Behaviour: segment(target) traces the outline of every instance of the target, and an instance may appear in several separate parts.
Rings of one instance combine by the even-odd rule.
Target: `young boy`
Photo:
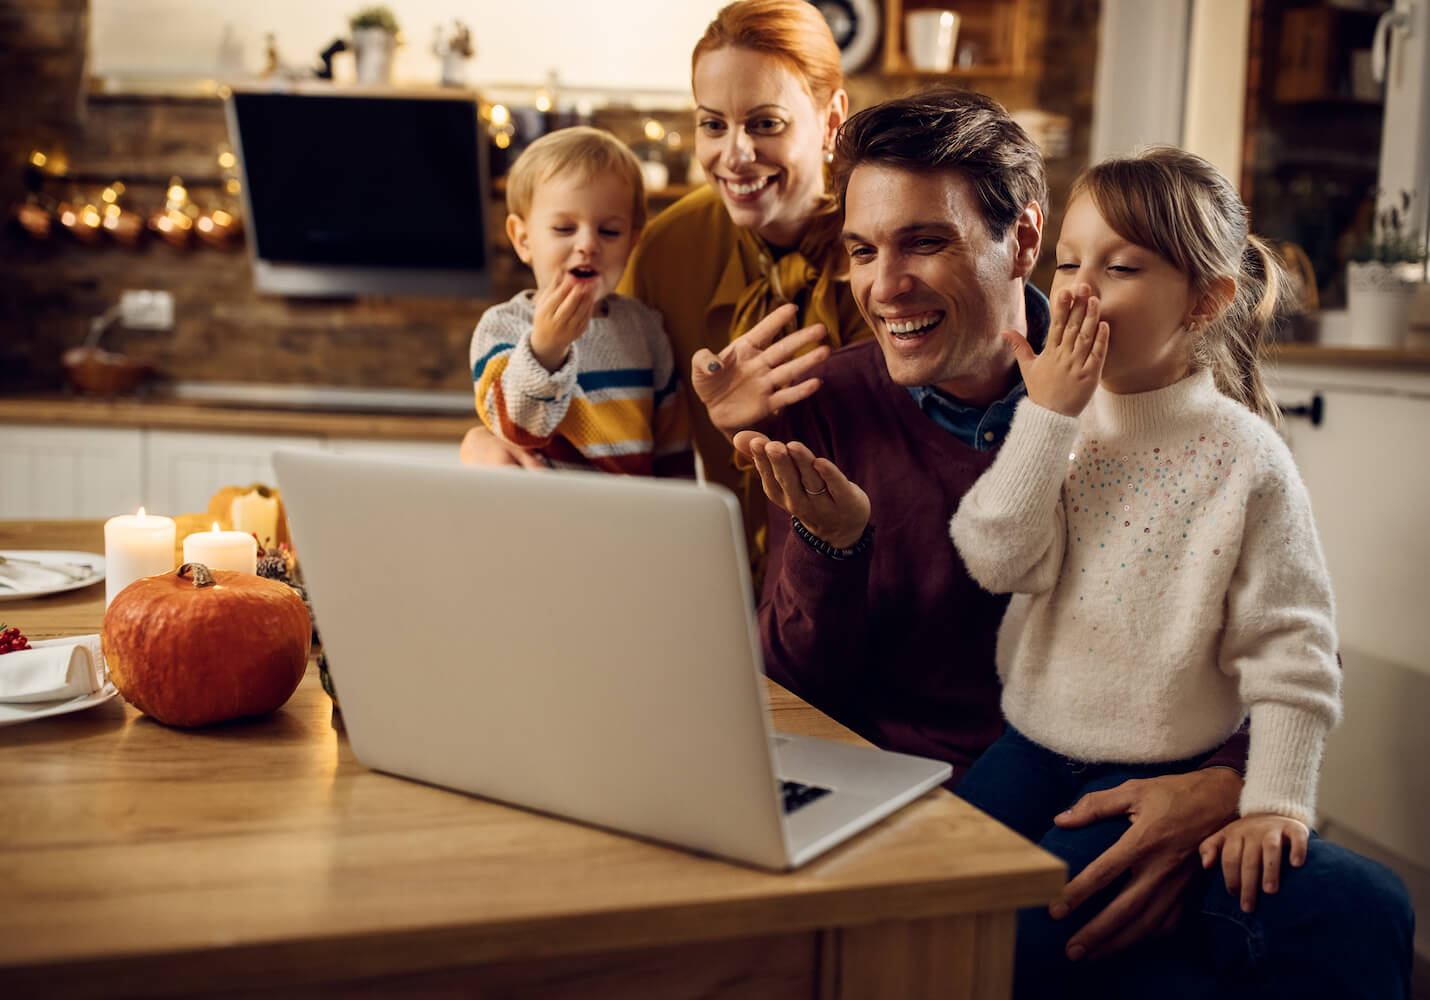
[[[485,426],[499,438],[535,453],[552,467],[664,476],[694,475],[687,406],[660,314],[638,301],[613,293],[645,220],[645,199],[639,164],[629,149],[611,134],[586,126],[553,131],[528,146],[508,175],[506,232],[521,260],[532,267],[537,286],[482,314],[470,347],[477,410]]]

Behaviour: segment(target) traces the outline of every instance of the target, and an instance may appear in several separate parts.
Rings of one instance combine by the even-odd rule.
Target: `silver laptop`
[[[275,468],[354,753],[369,768],[776,871],[797,867],[949,778],[943,762],[771,731],[739,507],[727,490],[688,483],[600,474],[490,470],[286,451],[275,455]]]

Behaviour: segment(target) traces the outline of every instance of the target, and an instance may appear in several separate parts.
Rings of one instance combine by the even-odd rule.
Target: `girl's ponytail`
[[[1218,390],[1279,427],[1280,412],[1265,385],[1259,366],[1265,347],[1277,326],[1293,306],[1292,286],[1284,264],[1268,244],[1253,234],[1248,234],[1241,256],[1239,272],[1236,276],[1236,293],[1231,304],[1198,341],[1196,359],[1211,368]]]

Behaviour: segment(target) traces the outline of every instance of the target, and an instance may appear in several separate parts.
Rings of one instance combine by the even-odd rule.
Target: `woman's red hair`
[[[692,56],[692,73],[702,54],[729,47],[740,48],[771,55],[793,72],[816,103],[821,106],[843,87],[840,53],[826,22],[815,5],[804,0],[738,0],[721,9],[694,48]]]

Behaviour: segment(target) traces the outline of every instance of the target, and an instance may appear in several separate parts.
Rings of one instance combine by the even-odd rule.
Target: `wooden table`
[[[220,994],[306,997],[382,993],[541,997],[1005,997],[1010,987],[1015,908],[1051,900],[1063,881],[1063,865],[940,789],[797,872],[775,876],[367,771],[354,758],[311,668],[287,706],[267,718],[193,730],[167,729],[117,699],[87,711],[0,728],[0,996]],[[103,612],[103,586],[0,606],[0,616],[36,639],[97,631]],[[0,548],[103,549],[100,522],[0,522]],[[851,740],[859,738],[773,685],[776,728]]]

